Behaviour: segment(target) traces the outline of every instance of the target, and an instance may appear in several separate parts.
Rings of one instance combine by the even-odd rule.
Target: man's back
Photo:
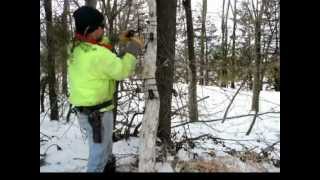
[[[108,100],[111,100],[115,90],[115,80],[123,79],[127,77],[132,74],[135,66],[136,61],[134,56],[128,53],[121,59],[114,54],[109,50],[101,46],[84,42],[82,42],[75,47],[68,61],[69,89],[70,95],[69,99],[73,105],[78,106],[91,106],[99,104]]]

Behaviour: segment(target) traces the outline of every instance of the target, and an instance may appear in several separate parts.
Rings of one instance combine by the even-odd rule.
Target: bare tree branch
[[[76,1],[78,0],[73,0],[73,3],[78,7],[76,8],[80,8],[80,6],[78,2]]]
[[[221,123],[224,123],[227,116],[229,110],[235,98],[238,94],[244,85],[246,81],[247,80],[243,80],[240,86],[232,98],[224,114],[223,119]]]
[[[241,115],[228,117],[225,119],[235,119],[245,117],[251,116],[255,116],[255,114],[247,114],[245,115]],[[222,118],[218,118],[220,119],[206,120],[198,121],[199,123],[208,122],[222,121],[224,119]],[[260,116],[266,114],[279,114],[280,112],[281,111],[277,111],[275,112],[268,112],[257,114],[257,116]],[[171,127],[171,128],[175,128],[180,126],[184,126],[184,125],[192,123],[197,123],[195,122],[187,122],[177,125]]]

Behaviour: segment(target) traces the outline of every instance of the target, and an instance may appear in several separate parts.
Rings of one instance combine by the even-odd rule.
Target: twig
[[[139,128],[142,124],[142,122],[140,122],[135,128],[133,134],[135,136],[139,135],[138,134],[138,130]]]
[[[235,141],[256,141],[256,139],[239,139],[241,140],[233,139],[228,139],[216,137],[214,137],[210,134],[204,134],[197,137],[189,138],[187,138],[179,142],[176,142],[179,144],[184,143],[188,141],[191,141],[198,140],[198,139],[206,137],[214,140],[220,140]]]
[[[188,103],[187,105],[185,105],[179,108],[172,113],[173,114],[177,113],[177,111],[179,111],[184,108],[188,107]],[[210,97],[211,96],[207,96],[198,100],[196,101],[198,102],[202,101]]]
[[[73,125],[75,121],[74,119],[72,123],[68,128],[59,139],[61,139],[63,136],[64,138],[64,136],[70,129]]]
[[[79,8],[80,7],[79,3],[75,0],[73,0],[73,3]]]
[[[279,143],[280,143],[280,140],[277,141],[271,145],[266,147],[267,148],[262,149],[262,152],[260,153],[266,153],[273,150],[273,147]]]
[[[253,120],[246,134],[247,136],[251,133],[253,126],[255,123],[257,117],[258,111],[256,111],[254,115]]]
[[[73,160],[79,160],[88,161],[88,159],[82,158],[73,158]]]
[[[198,123],[209,122],[220,121],[224,119],[222,118],[219,119],[207,120],[205,120],[192,122],[188,122],[184,123],[174,126],[170,127],[173,128],[175,128],[181,126],[183,126],[190,123]],[[244,117],[251,116],[255,116],[255,114],[247,114],[245,115],[241,115],[228,117],[225,119],[234,119]],[[266,114],[274,113],[276,114],[281,112],[279,111],[277,112],[268,112],[257,114],[257,116],[260,116]]]
[[[229,110],[235,98],[238,94],[244,85],[246,81],[244,80],[241,84],[237,91],[232,98],[224,114],[223,119],[221,123],[224,123],[227,116]]]
[[[126,130],[125,131],[125,136],[128,138],[130,134],[130,129],[132,125],[134,119],[136,115],[143,114],[142,112],[138,112],[134,113],[134,114],[131,119],[130,123],[128,125]]]
[[[49,137],[49,136],[45,134],[40,131],[40,134],[50,139],[50,140],[54,137],[56,136],[53,136]]]
[[[44,156],[45,158],[47,151],[48,151],[50,147],[55,146],[53,145],[57,146],[58,151],[59,150],[63,150],[62,149],[58,144],[51,144],[51,145],[47,147],[47,148],[42,155],[41,153],[40,156]]]

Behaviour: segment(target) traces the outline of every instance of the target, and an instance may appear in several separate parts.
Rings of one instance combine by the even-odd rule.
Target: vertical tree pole
[[[234,15],[233,20],[233,32],[232,39],[233,37],[232,42],[232,54],[231,65],[232,73],[231,88],[235,88],[235,76],[236,78],[235,73],[236,75],[235,68],[236,64],[235,61],[236,63],[235,57],[236,59],[235,53],[235,49],[236,33],[236,26],[237,18],[236,20],[237,14],[237,10],[236,3],[237,5],[237,0],[234,0],[234,4],[233,17]]]
[[[70,41],[70,37],[68,25],[68,17],[70,4],[69,6],[69,0],[64,0],[64,7],[62,17],[62,21],[64,32],[63,36],[64,38],[62,54],[63,57],[62,62],[62,93],[65,95],[67,95],[68,88],[67,83],[67,67],[68,49],[68,42]]]
[[[260,86],[261,88],[260,84],[261,68],[260,69],[261,63],[261,26],[262,16],[265,4],[266,3],[262,0],[262,4],[260,10],[257,15],[254,22],[255,32],[255,66],[254,73],[253,88],[252,107],[251,106],[252,111],[254,111],[258,112],[259,110],[259,104]],[[257,10],[258,12],[258,8],[257,6]]]
[[[202,15],[201,20],[202,18],[201,29],[201,45],[200,62],[200,85],[204,85],[204,81],[205,77],[204,73],[205,61],[205,50],[206,28],[206,22],[207,4],[207,0],[203,0],[202,5]]]
[[[167,144],[171,144],[171,111],[173,82],[175,51],[176,22],[176,18],[177,0],[157,0],[157,29],[158,34],[157,38],[158,42],[157,57],[157,69],[156,73],[157,85],[160,97],[160,104],[158,136]]]
[[[53,120],[59,120],[58,106],[56,90],[55,91],[56,86],[55,67],[55,55],[54,48],[53,35],[52,14],[52,1],[50,0],[45,0],[44,3],[46,19],[47,34],[48,54],[48,79],[49,91],[50,109],[51,113],[50,114],[50,119]]]
[[[155,172],[154,166],[155,166],[156,155],[155,148],[156,144],[157,132],[159,121],[159,117],[160,101],[156,83],[155,75],[156,69],[157,45],[157,27],[156,4],[156,0],[148,0],[149,14],[149,21],[146,40],[146,53],[144,59],[144,63],[142,73],[142,77],[144,81],[145,113],[142,122],[142,128],[140,133],[139,160],[139,172]]]
[[[261,28],[262,20],[262,16],[264,12],[265,2],[266,1],[262,0],[260,9],[259,11],[257,6],[257,11],[258,11],[254,22],[255,24],[255,63],[253,89],[252,106],[250,110],[255,111],[255,115],[251,124],[246,134],[246,136],[250,134],[254,125],[256,121],[257,115],[259,111],[259,99],[261,84],[260,86],[261,66],[261,39],[261,33],[262,29]],[[258,2],[257,5],[258,7]]]
[[[198,121],[198,115],[197,94],[197,84],[196,69],[195,59],[194,48],[194,33],[192,20],[191,1],[189,0],[184,0],[183,3],[185,9],[186,17],[187,29],[188,49],[189,64],[191,76],[191,78],[189,86],[189,111],[190,121]]]

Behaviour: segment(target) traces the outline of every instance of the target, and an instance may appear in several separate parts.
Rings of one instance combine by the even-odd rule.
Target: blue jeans
[[[89,155],[87,167],[87,172],[103,172],[105,166],[108,161],[111,160],[112,150],[112,146],[113,140],[112,142],[113,120],[113,112],[108,111],[110,112],[105,112],[101,115],[102,121],[102,143],[94,143],[93,140],[93,136],[92,129],[88,121],[88,117],[86,114],[82,113],[78,113],[79,124],[89,142]]]

